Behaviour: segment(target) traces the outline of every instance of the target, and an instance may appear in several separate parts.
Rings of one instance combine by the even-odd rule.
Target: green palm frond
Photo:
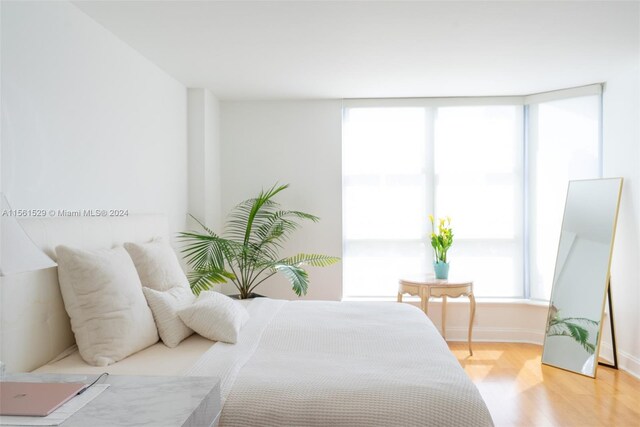
[[[178,240],[186,243],[181,251],[186,259],[187,263],[195,269],[201,269],[207,267],[214,267],[222,269],[224,265],[224,260],[230,249],[229,242],[217,236],[207,235],[189,232],[183,232],[178,234]]]
[[[258,227],[265,222],[273,211],[278,205],[270,199],[288,187],[288,185],[278,185],[276,184],[266,191],[262,190],[258,197],[241,202],[230,215],[230,219],[227,224],[230,236],[237,240],[242,240],[244,244],[249,244],[254,227]]]
[[[593,326],[599,323],[585,318],[569,318],[563,319],[556,317],[550,321],[547,336],[566,336],[570,337],[584,348],[589,354],[593,354],[595,351],[595,344],[589,342],[590,335],[588,330],[578,323],[581,323]]]
[[[276,184],[267,190],[261,191],[258,197],[241,202],[231,212],[225,225],[224,237],[220,236],[193,217],[206,233],[187,232],[179,233],[179,238],[184,244],[182,252],[187,264],[194,270],[190,275],[190,284],[196,293],[208,288],[227,279],[231,280],[239,291],[242,298],[247,296],[257,286],[273,275],[279,272],[287,277],[297,295],[306,294],[308,287],[308,273],[301,267],[305,265],[323,267],[339,262],[339,258],[323,255],[301,254],[281,259],[278,253],[292,233],[300,227],[300,221],[319,221],[318,217],[304,212],[284,210],[272,198],[289,186]]]
[[[273,269],[278,272],[281,272],[289,281],[292,286],[293,291],[299,296],[306,294],[308,289],[308,276],[307,272],[303,269],[299,267],[291,265],[278,263],[273,266]]]
[[[572,317],[570,318],[562,318],[561,321],[566,322],[588,326],[599,326],[599,322],[586,318],[580,318]]]
[[[233,280],[237,278],[232,274],[224,270],[220,270],[211,268],[209,269],[197,270],[189,273],[188,276],[189,282],[192,290],[197,296],[201,292],[210,289],[217,284],[225,283],[229,279]]]
[[[287,241],[292,233],[299,228],[300,224],[296,220],[301,219],[315,222],[320,221],[318,217],[298,211],[284,211],[280,210],[270,214],[260,226],[255,229],[255,239],[259,242],[257,245],[258,249],[270,257],[275,262],[278,258],[278,251],[283,248],[283,243]]]
[[[216,233],[215,233],[202,222],[196,217],[193,215],[189,214],[189,218],[190,217],[200,225],[208,234],[212,236],[216,236]]]
[[[318,222],[319,218],[315,216],[301,212],[295,211],[288,211],[281,210],[271,212],[263,218],[261,218],[260,224],[256,227],[255,232],[256,237],[261,240],[269,240],[270,238],[283,236],[290,232],[294,231],[300,225],[294,220],[297,219],[310,220],[314,222]],[[293,217],[293,220],[288,219]]]
[[[296,266],[307,265],[318,267],[325,267],[336,263],[340,261],[340,258],[336,257],[329,256],[317,254],[301,254],[286,258],[280,261],[280,263]]]
[[[586,351],[590,354],[594,354],[595,352],[595,344],[594,344],[587,342],[583,342],[585,343],[581,343],[581,344]]]
[[[589,332],[584,328],[578,325],[568,322],[565,323],[565,324],[574,340],[582,344],[588,342]]]

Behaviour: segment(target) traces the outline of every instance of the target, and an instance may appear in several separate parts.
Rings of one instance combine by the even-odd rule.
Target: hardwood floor
[[[640,381],[627,373],[600,366],[597,372],[597,379],[593,379],[541,364],[542,347],[530,344],[498,343],[473,343],[474,356],[469,356],[467,342],[450,342],[449,346],[480,391],[497,426],[603,426],[640,427]]]

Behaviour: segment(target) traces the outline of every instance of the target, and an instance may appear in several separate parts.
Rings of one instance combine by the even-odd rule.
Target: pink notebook
[[[84,390],[88,385],[81,383],[40,383],[18,382],[0,382],[0,415],[27,416],[44,416],[48,415],[63,404]]]

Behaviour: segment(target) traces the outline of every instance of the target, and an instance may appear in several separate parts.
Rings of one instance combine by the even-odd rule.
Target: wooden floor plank
[[[462,342],[452,342],[448,345],[467,373],[477,386],[486,402],[497,426],[562,426],[572,427],[595,426],[640,427],[640,380],[624,372],[599,366],[596,380],[541,364],[542,347],[530,344],[508,343],[474,343],[474,356],[469,356],[467,345]]]

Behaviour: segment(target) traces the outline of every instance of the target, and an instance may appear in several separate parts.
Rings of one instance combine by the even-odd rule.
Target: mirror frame
[[[599,363],[599,354],[601,346],[603,325],[604,326],[605,306],[610,289],[611,268],[612,258],[621,200],[623,184],[623,177],[615,178],[604,178],[577,180],[570,180],[568,184],[562,223],[561,230],[563,230],[565,224],[569,194],[572,183],[577,182],[613,180],[619,180],[616,206],[613,220],[611,238],[607,265],[606,280],[603,289],[602,299],[600,313],[600,322],[598,326],[598,334],[594,354],[593,370],[591,374],[576,371],[544,361],[544,350],[547,344],[547,331],[549,327],[550,315],[553,299],[557,270],[557,261],[560,249],[560,236],[558,239],[558,249],[556,255],[556,264],[554,268],[553,284],[549,301],[549,306],[546,319],[543,346],[543,350],[541,356],[541,364],[550,366],[592,378],[596,378],[597,370]],[[612,337],[614,356],[616,351],[615,346],[615,332],[612,327],[611,333]],[[609,301],[611,307],[609,315],[613,319],[612,301]],[[611,325],[614,325],[612,320]]]

